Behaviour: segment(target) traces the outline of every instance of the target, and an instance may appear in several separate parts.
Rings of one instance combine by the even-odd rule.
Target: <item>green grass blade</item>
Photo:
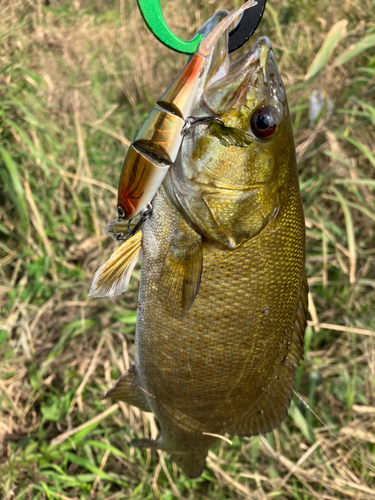
[[[363,206],[353,202],[346,200],[346,204],[350,207],[354,208],[367,216],[374,222],[375,222],[375,213],[373,212],[369,209]],[[333,196],[327,195],[325,195],[325,198],[330,200],[337,201],[337,198]],[[335,182],[335,184],[344,184],[344,182]],[[373,181],[374,183],[373,185],[375,186],[375,181]]]
[[[292,400],[289,412],[290,417],[291,417],[294,422],[295,425],[300,429],[302,433],[308,441],[312,441],[311,437],[312,438],[308,423],[306,419],[301,412],[296,403],[294,400]]]
[[[354,101],[360,105],[367,113],[369,117],[375,125],[375,107],[368,103],[362,100],[358,99],[354,99]]]
[[[340,66],[344,64],[364,51],[369,49],[375,46],[375,34],[371,34],[358,41],[357,43],[353,44],[338,57],[334,62],[335,66]]]
[[[346,33],[347,20],[341,20],[334,25],[329,32],[326,37],[322,45],[310,66],[305,77],[306,86],[310,85],[321,72],[325,68],[328,61],[332,55],[338,43],[342,40]]]
[[[18,211],[21,220],[24,225],[29,220],[26,202],[24,189],[22,184],[18,170],[18,166],[11,156],[8,151],[0,147],[0,153],[1,157],[9,175],[9,179],[1,174],[1,167],[0,170],[0,175],[3,179],[3,183],[7,189],[8,193],[14,201]]]
[[[0,42],[1,42],[7,38],[12,32],[16,31],[21,28],[27,24],[27,22],[24,22],[20,24],[11,28],[2,34],[0,36]]]
[[[348,205],[347,201],[344,197],[339,190],[332,186],[332,190],[334,191],[341,206],[344,214],[346,226],[350,264],[350,282],[352,285],[355,281],[356,273],[357,252],[356,249],[355,236],[354,225],[352,215]]]
[[[125,485],[124,482],[116,478],[111,475],[106,473],[99,468],[91,464],[89,460],[86,459],[72,453],[66,451],[65,456],[68,460],[77,465],[84,468],[100,477],[102,479],[122,485]]]
[[[333,181],[334,184],[363,185],[369,187],[375,188],[375,180],[369,179],[337,179]]]
[[[109,444],[93,440],[89,440],[85,441],[85,444],[90,445],[99,449],[106,450],[110,451],[113,455],[116,455],[126,460],[129,460],[129,457],[122,452],[117,448]]]
[[[360,143],[356,140],[341,133],[337,131],[336,130],[336,135],[341,138],[344,139],[350,143],[354,146],[361,152],[362,152],[374,167],[375,169],[375,157],[367,147]]]

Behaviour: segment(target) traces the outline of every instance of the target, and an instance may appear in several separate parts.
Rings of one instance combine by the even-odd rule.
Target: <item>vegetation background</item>
[[[132,279],[129,292],[119,298],[94,300],[86,297],[95,271],[117,247],[104,233],[105,223],[116,216],[116,190],[121,166],[127,147],[155,102],[185,62],[185,57],[163,47],[148,33],[137,10],[136,0],[0,0],[0,298],[1,310],[0,343],[0,498],[5,500],[34,499],[268,499],[375,499],[375,306],[374,183],[375,153],[375,6],[373,0],[269,0],[258,34],[271,38],[289,98],[299,163],[299,173],[307,227],[307,273],[311,290],[309,326],[306,335],[306,357],[298,371],[296,390],[290,413],[279,429],[265,436],[222,442],[210,453],[202,478],[188,481],[164,454],[129,448],[132,437],[155,436],[157,431],[153,417],[125,404],[111,404],[102,394],[132,362],[139,270]],[[241,0],[163,0],[164,15],[172,29],[186,40],[217,10],[238,7]],[[309,126],[309,103],[314,89],[320,91],[325,103],[319,119]],[[328,113],[330,99],[335,109]]]

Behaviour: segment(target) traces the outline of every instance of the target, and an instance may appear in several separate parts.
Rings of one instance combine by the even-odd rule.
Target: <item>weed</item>
[[[374,498],[375,389],[374,266],[375,69],[374,44],[375,22],[371,0],[314,0],[269,1],[258,34],[270,37],[288,93],[299,163],[299,172],[307,226],[307,273],[311,290],[309,309],[311,317],[305,340],[306,356],[297,373],[296,394],[288,417],[274,433],[249,439],[233,438],[232,446],[223,441],[210,453],[204,475],[196,481],[186,479],[165,455],[129,447],[131,437],[154,437],[158,431],[152,416],[121,403],[114,405],[103,399],[103,393],[132,362],[139,270],[134,274],[128,293],[121,298],[92,300],[86,297],[95,271],[116,248],[104,235],[104,225],[116,212],[116,187],[126,149],[155,101],[186,61],[183,55],[175,54],[154,41],[145,28],[133,0],[48,0],[1,0],[0,47],[0,297],[2,316],[0,333],[0,498],[9,499],[163,498],[206,499],[243,498],[321,499]],[[185,12],[181,17],[181,0],[163,2],[164,14],[173,31],[188,40],[210,15],[221,8],[232,10],[239,2],[189,0],[183,3]],[[313,129],[309,128],[309,102],[313,90],[318,90],[335,105],[332,114],[321,115]]]

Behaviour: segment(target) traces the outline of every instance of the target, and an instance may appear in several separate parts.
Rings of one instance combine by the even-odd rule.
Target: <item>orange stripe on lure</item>
[[[254,0],[249,0],[231,14],[224,18],[210,34],[203,40],[198,49],[172,84],[157,102],[158,106],[154,107],[130,147],[123,165],[119,183],[118,198],[118,215],[120,220],[130,220],[140,213],[151,201],[155,195],[170,167],[175,161],[183,139],[182,131],[189,114],[208,58],[219,38],[236,18],[245,10],[257,4]]]

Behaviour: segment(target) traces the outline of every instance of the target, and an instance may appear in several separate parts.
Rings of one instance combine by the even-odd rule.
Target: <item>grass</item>
[[[116,247],[104,234],[105,223],[115,215],[118,176],[126,149],[155,101],[182,66],[185,57],[171,52],[154,41],[143,25],[134,0],[2,1],[0,26],[0,262],[0,497],[4,499],[213,499],[243,498],[318,499],[372,499],[375,495],[375,323],[374,169],[375,165],[375,58],[374,54],[375,16],[371,0],[294,0],[270,1],[258,32],[271,38],[289,97],[299,163],[299,172],[307,226],[307,273],[310,285],[310,320],[306,335],[306,355],[297,375],[296,392],[288,418],[272,434],[248,439],[233,438],[233,445],[223,442],[211,451],[202,478],[188,481],[163,454],[129,448],[131,437],[154,436],[157,431],[153,417],[125,404],[112,405],[102,394],[132,361],[139,271],[135,273],[128,293],[120,298],[92,300],[86,297],[94,272]],[[185,17],[179,14],[182,1],[163,2],[166,19],[175,32],[186,40],[219,8],[233,9],[240,1],[184,1]],[[332,115],[324,114],[313,129],[309,128],[309,99],[314,88],[323,91],[335,106]]]

